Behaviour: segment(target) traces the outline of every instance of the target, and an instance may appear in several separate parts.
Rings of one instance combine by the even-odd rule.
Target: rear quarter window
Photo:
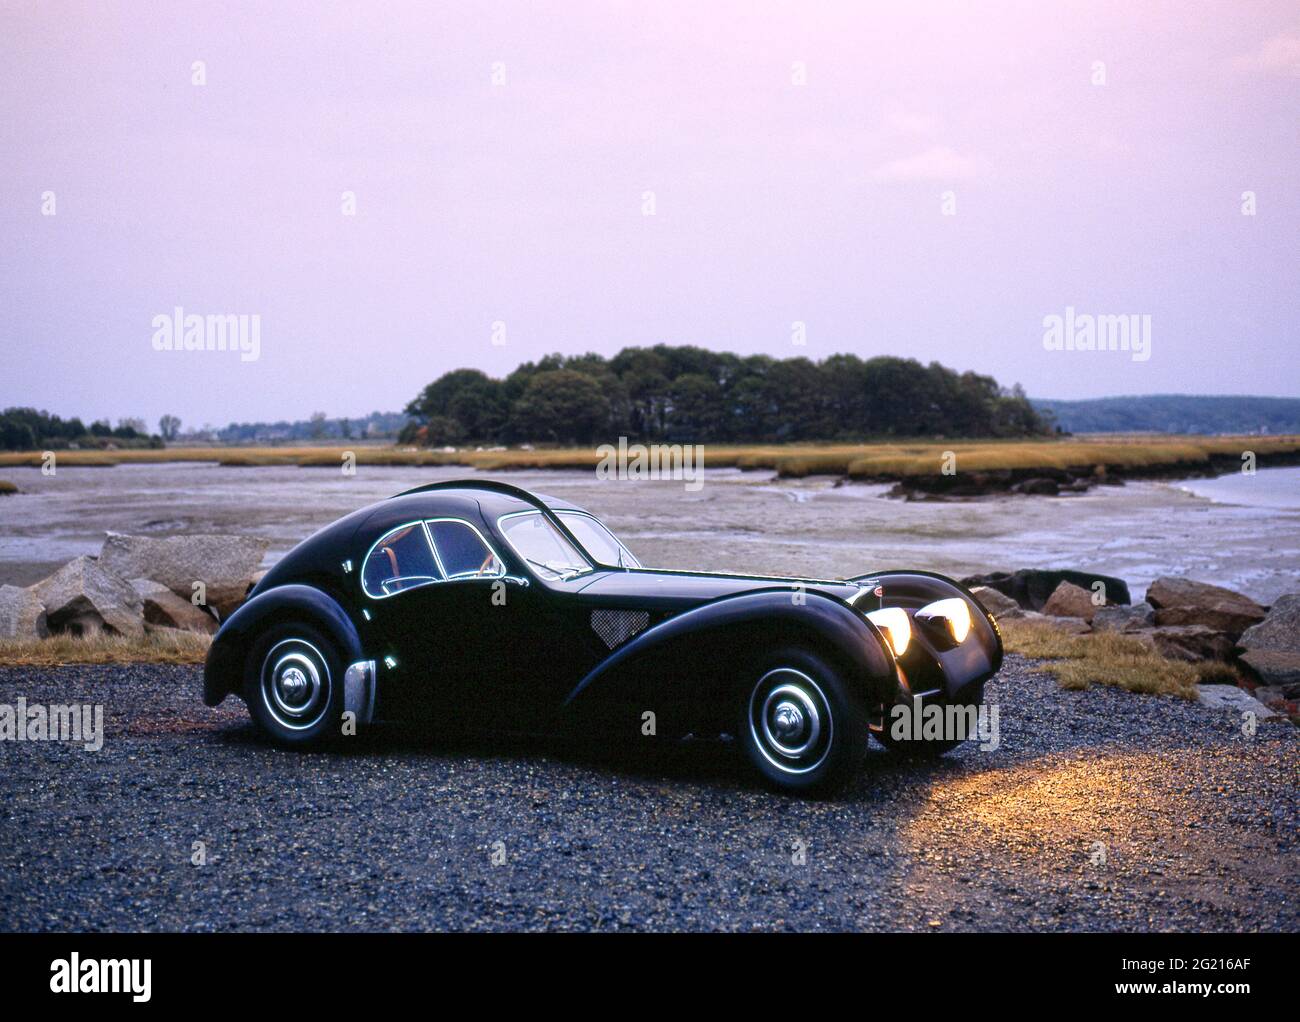
[[[443,580],[443,575],[430,548],[423,522],[414,522],[391,530],[375,543],[368,554],[362,572],[362,585],[366,595],[378,599],[394,595],[405,590]]]

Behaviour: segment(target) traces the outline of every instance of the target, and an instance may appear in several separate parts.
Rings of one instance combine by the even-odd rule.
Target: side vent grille
[[[591,615],[591,624],[593,629],[600,638],[611,650],[625,643],[647,627],[649,622],[649,613],[644,611],[612,610],[594,610]]]

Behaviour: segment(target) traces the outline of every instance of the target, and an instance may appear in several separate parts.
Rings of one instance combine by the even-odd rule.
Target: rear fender
[[[312,586],[289,584],[264,591],[245,603],[227,619],[214,638],[205,663],[203,700],[207,706],[216,706],[229,695],[242,693],[245,668],[251,648],[266,628],[285,621],[300,621],[313,625],[332,641],[345,668],[363,660],[362,646],[356,628],[346,612],[333,597]]]

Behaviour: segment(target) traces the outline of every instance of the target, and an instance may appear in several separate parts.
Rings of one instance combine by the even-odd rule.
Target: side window
[[[505,574],[504,564],[476,530],[464,522],[448,520],[436,520],[427,522],[440,561],[448,580],[484,577],[496,577]]]
[[[394,529],[379,540],[372,548],[363,567],[362,580],[364,593],[373,598],[382,598],[412,588],[442,580],[443,576],[432,553],[422,523],[416,522]]]

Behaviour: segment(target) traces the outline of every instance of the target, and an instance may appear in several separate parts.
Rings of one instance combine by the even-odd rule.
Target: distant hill
[[[1147,432],[1191,434],[1248,433],[1291,434],[1300,433],[1300,398],[1241,396],[1147,395],[1072,401],[1062,400],[1031,399],[1036,410],[1053,414],[1060,428],[1072,433]]]

